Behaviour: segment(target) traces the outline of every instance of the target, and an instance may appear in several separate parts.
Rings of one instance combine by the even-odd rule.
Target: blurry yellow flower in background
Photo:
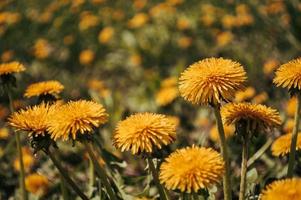
[[[53,114],[47,122],[49,132],[54,140],[60,139],[65,140],[72,139],[74,140],[82,135],[88,134],[92,134],[93,129],[107,122],[108,115],[102,105],[92,101],[80,100],[76,101],[71,101],[57,108],[53,113]]]
[[[147,4],[147,0],[134,0],[133,2],[133,6],[136,10],[140,10],[144,8]]]
[[[285,109],[286,114],[290,117],[294,117],[296,109],[297,102],[297,98],[295,97],[293,97],[289,99],[286,104]]]
[[[192,38],[191,37],[183,36],[179,38],[178,37],[177,43],[180,48],[185,49],[191,46],[192,42]]]
[[[6,50],[8,51],[4,51],[1,56],[1,61],[3,62],[7,62],[11,61],[14,55],[14,51],[10,50]]]
[[[224,15],[221,20],[221,22],[224,28],[226,28],[230,29],[236,25],[236,17],[232,15],[230,15],[226,14],[228,15]]]
[[[269,98],[267,93],[265,92],[263,92],[255,96],[252,100],[253,103],[258,104],[264,103]]]
[[[280,66],[277,70],[275,74],[275,79],[274,77],[273,81],[278,87],[280,86],[284,88],[291,89],[301,89],[301,58],[298,58]]]
[[[102,81],[96,79],[92,79],[88,81],[87,86],[88,88],[97,92],[99,96],[104,98],[109,96],[111,93],[110,89],[106,87],[105,83]]]
[[[216,125],[212,127],[210,131],[210,135],[209,136],[212,141],[216,143],[219,142],[219,136],[217,128],[217,126]],[[235,127],[232,125],[225,125],[224,128],[225,138],[227,139],[234,135],[235,131]]]
[[[234,36],[232,33],[233,32],[227,31],[223,32],[222,32],[217,35],[216,38],[217,45],[220,47],[226,46],[228,44],[233,40]]]
[[[186,192],[189,193],[193,192],[197,193],[201,189],[205,189],[219,182],[222,178],[224,171],[224,163],[222,158],[220,154],[214,150],[210,148],[192,146],[177,150],[168,156],[162,164],[160,168],[160,172],[159,177],[160,181],[166,188],[170,190],[174,190],[178,189],[182,192]]]
[[[16,130],[21,131],[25,131],[29,133],[29,136],[34,135],[32,136],[45,135],[48,124],[47,126],[47,122],[49,118],[53,111],[57,108],[58,104],[51,105],[43,103],[42,104],[33,106],[32,107],[28,107],[25,109],[20,110],[16,112],[12,113],[8,119],[8,124],[16,129]]]
[[[102,4],[106,2],[106,0],[91,0],[91,3],[97,5]]]
[[[247,80],[246,73],[243,68],[240,64],[229,59],[219,58],[207,58],[191,65],[182,73],[179,79],[179,90],[182,97],[186,100],[194,104],[218,104],[223,100],[227,101],[234,97],[235,92],[243,88],[243,83]]]
[[[274,58],[271,58],[269,59],[264,62],[263,69],[264,74],[267,75],[271,74],[279,65],[280,64],[278,60]]]
[[[2,120],[8,116],[9,112],[8,108],[4,107],[5,106],[0,105],[0,120]]]
[[[80,18],[79,27],[80,31],[84,31],[90,28],[97,26],[99,24],[99,20],[100,21],[98,16],[94,15],[88,11],[85,11],[81,13]]]
[[[24,97],[30,98],[29,97],[45,95],[50,95],[57,96],[64,88],[64,87],[61,83],[57,81],[52,80],[50,81],[45,81],[32,84],[28,86],[24,94]]]
[[[135,53],[131,55],[129,59],[130,63],[134,66],[138,66],[142,64],[142,58],[140,54],[136,53]]]
[[[178,81],[177,78],[178,77],[170,77],[168,78],[167,78],[161,81],[161,86],[162,88],[166,87],[170,87],[177,86]]]
[[[221,116],[222,114],[223,121],[226,125],[235,124],[241,120],[249,120],[257,126],[262,126],[265,128],[270,128],[281,125],[281,121],[280,116],[277,110],[271,108],[264,105],[259,104],[243,103],[229,103],[222,107],[221,112]],[[256,128],[252,126],[251,124],[251,127]]]
[[[113,136],[113,145],[118,149],[122,151],[128,151],[130,150],[132,154],[147,153],[153,152],[155,148],[161,149],[162,146],[167,145],[171,143],[175,140],[176,136],[176,126],[173,121],[168,118],[164,115],[151,113],[138,113],[128,117],[124,120],[118,123]]]
[[[161,17],[166,17],[167,15],[171,15],[175,13],[176,9],[171,5],[165,2],[157,4],[156,5],[152,7],[149,11],[150,16],[158,18]]]
[[[65,45],[69,45],[73,44],[75,39],[73,35],[68,35],[64,37],[63,40],[63,41]]]
[[[13,73],[17,73],[21,72],[25,70],[25,68],[21,63],[17,62],[10,62],[8,63],[4,63],[0,64],[0,76],[5,75],[11,74]]]
[[[115,32],[113,27],[106,27],[104,28],[100,31],[98,36],[98,40],[101,44],[105,44],[109,42],[112,38],[114,34],[114,32]]]
[[[293,131],[294,123],[294,119],[288,119],[285,124],[283,128],[286,133]]]
[[[178,96],[179,92],[177,87],[163,87],[165,88],[161,88],[156,94],[156,101],[157,105],[161,106],[165,106],[173,102]]]
[[[177,28],[180,30],[185,30],[190,28],[191,26],[190,21],[186,18],[184,17],[182,17],[178,19],[177,22]]]
[[[21,18],[21,15],[19,13],[15,12],[0,12],[0,24],[4,24],[11,25],[18,22]]]
[[[6,128],[0,128],[0,140],[3,139],[7,139],[9,136],[9,130]]]
[[[133,18],[128,21],[128,26],[131,28],[139,28],[146,24],[149,20],[149,16],[147,14],[143,13],[137,13]]]
[[[254,88],[252,87],[248,87],[243,91],[237,91],[235,94],[235,100],[236,102],[240,102],[244,101],[249,100],[254,96],[256,92]]]
[[[92,63],[95,57],[95,53],[91,50],[90,49],[86,49],[86,50],[81,51],[79,58],[80,63],[83,65],[88,65]]]
[[[279,137],[274,141],[271,147],[272,154],[275,156],[283,156],[289,153],[290,151],[291,142],[292,134],[290,133],[288,134],[286,134]],[[298,133],[297,140],[296,150],[300,150],[301,148],[301,133]]]
[[[28,147],[22,147],[23,160],[24,168],[25,172],[29,172],[33,166],[35,162],[33,155]],[[16,171],[20,171],[20,162],[19,158],[15,158],[15,159],[13,163],[14,168]]]
[[[31,174],[25,177],[25,182],[26,190],[36,195],[42,195],[46,193],[48,189],[49,185],[49,182],[46,176],[35,173],[33,174]]]
[[[294,178],[290,179],[286,179],[275,181],[270,184],[261,192],[260,197],[261,200],[277,200],[275,199],[284,200],[300,200],[301,194],[301,179],[299,178]]]
[[[46,58],[50,55],[51,51],[51,47],[48,41],[45,39],[44,39],[41,38],[36,40],[33,48],[33,54],[39,59],[44,59]]]

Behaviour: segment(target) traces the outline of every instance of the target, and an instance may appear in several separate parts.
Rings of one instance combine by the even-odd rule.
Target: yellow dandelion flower
[[[113,142],[114,146],[122,151],[127,151],[131,150],[132,154],[136,154],[145,152],[149,153],[153,152],[153,148],[159,148],[160,150],[163,145],[167,145],[175,140],[176,134],[176,125],[169,119],[165,115],[149,113],[139,113],[130,116],[124,120],[118,123],[113,138]]]
[[[226,46],[228,44],[233,40],[234,36],[232,33],[233,32],[227,31],[223,32],[222,32],[217,35],[216,38],[217,45],[220,47]]]
[[[247,88],[243,91],[239,91],[235,93],[235,100],[236,102],[240,102],[251,99],[255,94],[256,92],[254,88],[253,87],[249,87]]]
[[[85,49],[87,50],[84,50],[80,53],[79,60],[82,65],[88,65],[92,63],[95,57],[95,53],[91,50],[89,49]]]
[[[162,80],[161,85],[162,89],[164,87],[172,87],[177,85],[177,78],[175,77],[170,77],[168,78],[167,78],[163,80]]]
[[[286,133],[294,131],[293,130],[293,129],[295,122],[294,124],[294,119],[288,119],[285,124],[283,128]]]
[[[1,55],[1,61],[3,62],[7,62],[12,60],[10,59],[12,59],[14,55],[14,51],[10,50],[6,50],[8,51],[4,51]]]
[[[296,109],[297,102],[297,98],[295,96],[291,98],[287,101],[285,109],[286,113],[289,117],[294,117]]]
[[[286,179],[275,181],[267,186],[261,193],[260,198],[262,200],[277,200],[275,199],[284,200],[300,200],[301,194],[301,179],[299,178],[294,178],[290,179]]]
[[[89,134],[93,131],[93,128],[98,127],[106,122],[108,118],[108,115],[102,105],[92,101],[80,100],[78,101],[71,101],[66,104],[59,107],[54,111],[52,116],[48,121],[48,130],[54,140],[60,139],[67,140],[71,137],[74,141],[79,135],[78,134],[84,135]]]
[[[114,28],[110,27],[104,27],[106,28],[102,29],[98,36],[98,39],[99,43],[104,44],[108,43],[112,38],[114,34],[115,30],[114,32]]]
[[[177,40],[177,42],[178,46],[183,49],[185,49],[189,47],[189,45],[190,47],[192,43],[192,39],[191,37],[183,36],[181,37]]]
[[[30,170],[33,166],[35,162],[33,155],[28,147],[22,147],[23,161],[24,166],[24,170],[27,172],[31,171]],[[13,164],[15,171],[20,171],[20,166],[19,157],[18,157],[14,160]]]
[[[191,25],[189,20],[187,18],[181,17],[183,18],[179,18],[177,21],[177,28],[180,30],[184,30],[189,29]]]
[[[246,73],[243,68],[240,64],[229,59],[219,58],[208,58],[193,64],[187,69],[183,72],[179,80],[179,89],[181,96],[183,96],[185,100],[189,101],[195,104],[208,104],[210,103],[215,104],[219,103],[223,100],[227,101],[234,97],[236,91],[243,88],[243,84],[246,80]]]
[[[226,125],[234,124],[240,121],[241,120],[250,120],[257,125],[261,125],[266,128],[271,128],[275,126],[279,126],[281,124],[281,120],[278,111],[269,107],[260,104],[242,103],[230,103],[222,107],[221,112],[223,120]]]
[[[293,89],[301,89],[301,58],[298,58],[280,66],[277,70],[275,74],[275,79],[274,77],[273,81],[277,86],[280,86],[284,88]]]
[[[29,133],[29,136],[34,135],[32,136],[36,136],[40,135],[44,136],[47,131],[47,121],[50,117],[51,113],[58,107],[58,104],[51,105],[43,103],[42,104],[33,106],[31,107],[27,107],[26,109],[22,109],[19,111],[15,112],[11,114],[8,120],[8,124],[13,127],[17,129],[15,130],[21,131],[25,131]]]
[[[4,63],[0,64],[0,76],[5,75],[11,74],[13,73],[17,73],[21,72],[25,70],[25,67],[21,64],[18,62],[10,62],[8,63]]]
[[[267,93],[265,92],[263,92],[255,96],[252,100],[252,102],[258,104],[263,103],[269,98]]]
[[[131,28],[139,28],[146,24],[148,22],[149,18],[149,16],[147,14],[143,13],[139,13],[137,14],[133,17],[133,18],[129,20],[128,25]]]
[[[178,96],[178,88],[176,87],[168,87],[166,88],[161,88],[156,94],[156,101],[157,105],[161,106],[165,106],[173,102]]]
[[[280,64],[278,60],[273,58],[269,58],[271,59],[266,60],[263,66],[263,71],[265,75],[268,75],[272,73],[276,68]]]
[[[217,143],[218,141],[219,143],[219,136],[218,131],[216,125],[212,127],[210,131],[210,135],[209,136],[211,140]],[[224,127],[225,137],[226,139],[229,138],[234,135],[235,131],[235,127],[232,125],[227,125],[225,126]]]
[[[160,167],[160,171],[159,178],[161,183],[164,184],[167,189],[173,190],[178,189],[182,192],[188,192],[186,193],[196,192],[200,189],[207,188],[219,182],[222,178],[224,171],[224,163],[222,158],[220,154],[211,148],[208,148],[192,146],[193,147],[189,147],[177,150],[167,157]]]
[[[48,95],[56,96],[57,95],[64,89],[64,87],[60,82],[52,80],[53,81],[45,81],[32,84],[28,86],[25,92],[24,97],[28,97],[27,98],[35,96]]]
[[[290,133],[288,134],[286,134],[279,137],[274,141],[271,147],[272,154],[275,156],[282,156],[288,154],[290,151],[291,142],[292,134]],[[301,133],[298,133],[297,140],[296,150],[300,150],[301,148]]]
[[[52,48],[48,41],[44,39],[40,38],[35,42],[33,49],[33,53],[36,57],[40,59],[44,59],[48,57],[50,55]]]
[[[9,136],[9,130],[6,128],[0,128],[0,140],[3,139],[7,139]]]
[[[38,195],[42,195],[46,193],[48,189],[49,183],[48,178],[44,176],[36,173],[32,174],[31,174],[25,177],[25,182],[26,190],[34,194]]]

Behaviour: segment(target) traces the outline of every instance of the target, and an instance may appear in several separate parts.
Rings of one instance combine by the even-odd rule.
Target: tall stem
[[[18,155],[19,159],[20,167],[20,171],[19,184],[21,189],[22,197],[23,200],[28,200],[28,194],[25,187],[25,172],[24,168],[23,155],[22,151],[21,142],[20,132],[16,132],[15,135],[16,142]],[[7,88],[7,92],[9,100],[9,102],[10,112],[12,113],[14,112],[13,101],[11,93],[9,89],[10,88]]]
[[[224,162],[225,162],[225,173],[223,179],[224,198],[226,200],[232,200],[231,188],[230,171],[230,164],[228,155],[228,151],[225,136],[224,129],[221,117],[220,111],[220,107],[218,106],[214,106],[214,112],[216,120],[219,135],[220,143],[220,147]]]
[[[90,157],[90,158],[93,162],[96,172],[99,177],[104,185],[107,192],[111,200],[117,200],[117,197],[116,197],[112,188],[109,181],[105,171],[99,164],[95,155],[94,154],[92,149],[91,144],[85,141],[84,144],[87,151]]]
[[[298,131],[300,118],[301,97],[301,95],[299,92],[296,94],[297,100],[297,104],[295,113],[294,124],[292,136],[291,141],[290,151],[289,158],[289,162],[288,166],[287,177],[290,178],[293,176],[294,166],[295,161],[296,147],[297,139],[298,135]]]
[[[68,191],[67,189],[65,180],[61,173],[60,174],[60,181],[61,181],[60,185],[62,194],[63,200],[69,200]]]
[[[163,187],[160,183],[157,171],[154,165],[152,158],[149,155],[147,158],[149,166],[149,168],[152,174],[153,178],[154,181],[158,189],[160,195],[160,199],[165,200],[169,200],[169,198],[166,193]]]
[[[58,161],[50,150],[46,151],[45,150],[45,154],[48,156],[49,156],[53,163],[59,171],[61,175],[62,175],[65,180],[71,187],[81,198],[81,199],[85,200],[89,200],[89,199],[78,187],[70,177],[67,173],[65,169],[61,166],[60,162]]]
[[[246,182],[247,167],[248,155],[248,139],[243,139],[242,157],[241,169],[241,173],[240,186],[239,200],[244,200],[245,198]]]

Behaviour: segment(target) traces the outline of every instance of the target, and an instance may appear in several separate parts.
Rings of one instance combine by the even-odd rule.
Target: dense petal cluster
[[[293,89],[301,89],[301,58],[298,58],[280,66],[277,70],[275,74],[275,77],[273,81],[277,86],[280,86],[284,88]]]
[[[274,141],[271,147],[272,154],[275,156],[282,156],[288,154],[290,151],[291,142],[292,134],[290,133],[281,136]],[[298,133],[296,148],[296,150],[300,150],[301,148],[301,133]]]
[[[58,104],[51,105],[43,103],[42,104],[29,107],[23,110],[23,109],[17,112],[14,112],[8,119],[8,121],[9,125],[19,130],[25,131],[29,133],[29,136],[34,135],[32,136],[44,135],[46,132],[48,127],[47,122],[50,117],[51,113],[54,112],[55,108],[58,107]]]
[[[279,180],[274,182],[268,185],[262,192],[260,196],[260,199],[263,200],[274,200],[278,199],[285,200],[300,200],[301,194],[301,179],[299,178],[291,178],[293,179],[289,179]]]
[[[224,163],[222,158],[220,154],[214,150],[210,148],[191,146],[193,147],[189,147],[177,150],[168,157],[162,164],[160,168],[160,173],[159,178],[161,183],[164,184],[167,189],[178,190],[189,193],[196,192],[200,189],[207,188],[214,184],[218,183],[222,178],[224,171]]]
[[[25,67],[21,64],[18,62],[14,62],[16,61],[12,62],[0,64],[0,76],[3,75],[5,75],[15,73],[21,72],[25,70]]]
[[[167,145],[175,140],[176,134],[176,124],[166,116],[161,114],[145,113],[139,113],[130,116],[124,120],[118,123],[113,138],[113,142],[114,146],[122,151],[126,151],[131,150],[132,154],[136,154],[144,152],[151,153],[155,147],[160,149],[163,145]]]
[[[259,104],[243,103],[229,103],[222,107],[221,112],[223,119],[224,123],[228,125],[237,123],[241,120],[251,120],[251,121],[256,123],[256,125],[261,125],[266,128],[271,128],[275,126],[280,126],[281,122],[280,116],[277,110],[271,108],[264,105]]]
[[[47,95],[49,94],[54,96],[60,93],[64,88],[64,87],[60,82],[56,81],[42,81],[44,82],[35,83],[28,86],[25,92],[24,96],[29,98],[30,97],[36,96]]]
[[[183,96],[185,100],[189,101],[195,104],[215,104],[219,103],[223,100],[227,101],[233,98],[236,91],[241,89],[244,87],[243,84],[246,80],[246,73],[243,68],[240,64],[229,59],[219,58],[208,58],[193,64],[181,74],[181,76],[179,79],[179,89],[181,96]]]
[[[80,100],[78,101],[71,101],[63,105],[56,109],[52,116],[48,119],[48,130],[54,140],[60,139],[67,140],[71,137],[74,141],[77,137],[77,134],[88,134],[92,132],[94,127],[98,127],[106,122],[108,118],[108,115],[102,105],[92,101]]]

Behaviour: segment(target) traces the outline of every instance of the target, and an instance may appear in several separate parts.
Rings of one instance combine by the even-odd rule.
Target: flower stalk
[[[76,193],[76,194],[80,196],[81,199],[85,200],[89,200],[89,199],[78,187],[70,177],[66,171],[62,166],[59,161],[55,158],[54,154],[49,150],[45,151],[44,151],[47,156],[49,156],[55,166],[59,171],[61,175],[65,180],[71,187]]]
[[[20,173],[19,182],[21,190],[22,195],[22,199],[24,200],[28,200],[28,194],[25,187],[25,172],[24,168],[23,155],[22,151],[21,142],[20,132],[15,131],[15,137],[17,149],[19,159],[20,167]],[[14,112],[13,101],[11,93],[8,87],[7,89],[7,93],[9,101],[9,106],[11,114],[12,113]]]
[[[223,179],[224,200],[232,200],[231,188],[230,171],[230,165],[228,153],[228,150],[225,137],[224,129],[220,112],[220,106],[218,105],[216,105],[213,107],[216,120],[216,122],[218,130],[220,142],[220,147],[222,156],[225,163],[225,173]]]
[[[249,147],[249,136],[251,135],[250,132],[249,128],[250,126],[250,121],[248,121],[246,125],[245,123],[242,127],[242,133],[238,133],[242,138],[242,155],[241,170],[240,189],[239,196],[239,200],[243,200],[245,199],[246,187],[246,180],[247,170],[248,164],[247,166],[248,161]]]
[[[154,181],[158,189],[160,195],[160,199],[165,200],[169,200],[169,198],[163,187],[160,183],[158,176],[158,174],[152,159],[150,156],[147,156],[147,159],[150,171],[151,171],[153,178]]]
[[[89,155],[91,160],[92,160],[96,172],[99,177],[104,185],[107,192],[110,198],[110,200],[117,200],[117,198],[111,186],[105,171],[99,164],[96,157],[93,152],[91,145],[86,141],[84,141],[84,145]]]
[[[294,121],[294,125],[292,134],[290,150],[289,157],[288,169],[287,173],[287,177],[289,178],[293,177],[294,165],[295,164],[296,148],[298,133],[300,117],[301,100],[301,96],[300,92],[298,92],[296,93],[297,103],[295,113]]]

